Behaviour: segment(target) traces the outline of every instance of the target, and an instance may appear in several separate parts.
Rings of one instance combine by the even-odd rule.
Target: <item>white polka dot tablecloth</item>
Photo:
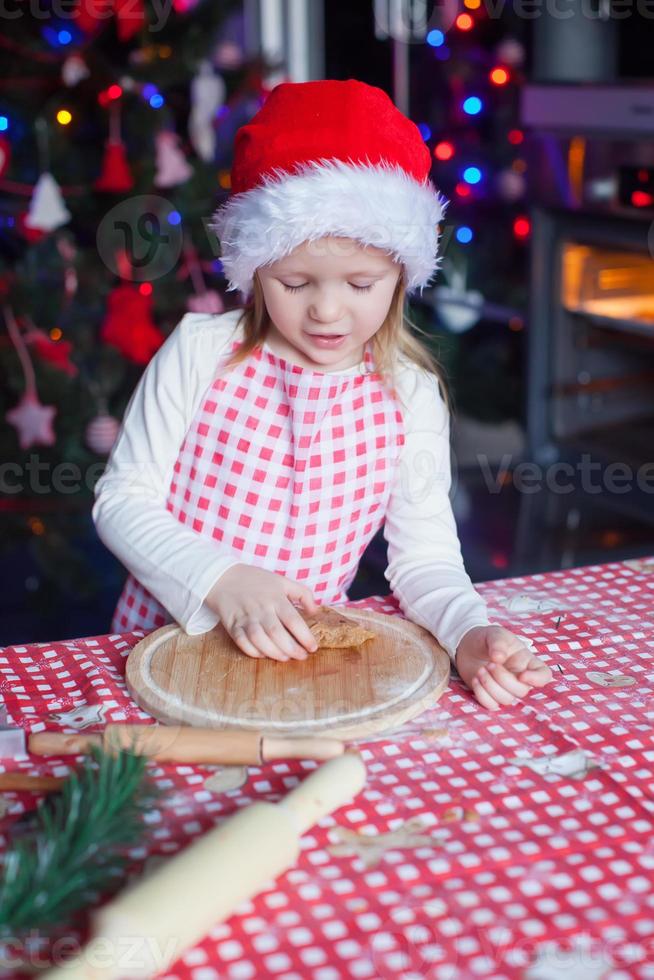
[[[554,670],[555,680],[516,705],[492,713],[480,707],[456,675],[438,702],[416,719],[379,738],[356,743],[367,766],[367,785],[360,795],[305,834],[298,864],[247,902],[159,976],[168,980],[204,980],[386,978],[449,980],[483,977],[495,980],[617,980],[654,977],[654,557],[477,584],[490,609],[492,620],[527,638]],[[29,730],[100,731],[108,721],[150,721],[127,694],[124,679],[126,657],[143,632],[0,649],[0,690],[11,721]],[[206,788],[210,767],[149,764],[163,795],[158,808],[149,812],[147,841],[130,853],[130,876],[174,853],[234,811],[257,800],[277,801],[317,764],[291,760],[250,768],[241,788],[219,793]],[[0,761],[0,768],[63,776],[82,757]],[[36,804],[32,794],[8,794],[10,808],[1,825],[3,847],[11,821]],[[351,605],[402,616],[393,596],[354,601]],[[64,934],[82,942],[85,925]]]

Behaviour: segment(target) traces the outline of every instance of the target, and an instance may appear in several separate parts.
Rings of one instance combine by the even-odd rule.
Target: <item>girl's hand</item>
[[[240,649],[249,656],[256,658],[267,657],[285,662],[292,659],[306,660],[307,651],[314,652],[317,648],[317,643],[307,624],[293,605],[292,600],[300,601],[309,615],[316,613],[320,608],[313,598],[310,589],[285,577],[251,565],[237,563],[222,575],[206,597],[205,602],[219,617],[222,625]]]
[[[455,660],[456,669],[464,681],[472,690],[479,703],[490,710],[497,710],[504,705],[511,705],[528,694],[532,687],[542,687],[553,679],[552,671],[545,663],[533,654],[519,637],[500,626],[473,627],[466,633],[458,645]]]

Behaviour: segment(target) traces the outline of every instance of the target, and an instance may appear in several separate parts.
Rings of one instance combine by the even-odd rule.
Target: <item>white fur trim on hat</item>
[[[329,235],[347,237],[383,250],[405,266],[407,291],[425,287],[438,268],[439,225],[448,204],[429,180],[422,185],[398,165],[346,163],[337,159],[319,159],[302,165],[298,174],[278,170],[264,176],[262,185],[231,196],[215,213],[209,227],[215,231],[221,243],[221,260],[230,291],[238,289],[247,297],[251,290],[254,273],[258,267],[270,264],[289,254],[302,243]]]

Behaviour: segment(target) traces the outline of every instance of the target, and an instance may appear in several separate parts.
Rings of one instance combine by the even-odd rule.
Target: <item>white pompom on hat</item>
[[[237,131],[232,169],[230,198],[215,213],[210,226],[220,239],[222,264],[230,292],[239,289],[246,300],[251,293],[254,271],[291,253],[300,244],[330,235],[349,238],[382,249],[404,266],[407,292],[426,287],[439,266],[438,248],[441,222],[447,203],[430,180],[431,156],[417,126],[399,111],[385,91],[355,79],[281,83],[272,90],[255,116]]]

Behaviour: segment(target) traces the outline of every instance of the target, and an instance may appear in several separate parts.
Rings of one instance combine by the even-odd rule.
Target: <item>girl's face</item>
[[[387,253],[373,246],[364,246],[350,238],[326,236],[299,246],[289,255],[257,270],[267,310],[271,323],[266,341],[275,352],[304,367],[325,372],[342,370],[360,363],[366,343],[385,321],[402,268]],[[320,336],[342,339],[321,344]]]

